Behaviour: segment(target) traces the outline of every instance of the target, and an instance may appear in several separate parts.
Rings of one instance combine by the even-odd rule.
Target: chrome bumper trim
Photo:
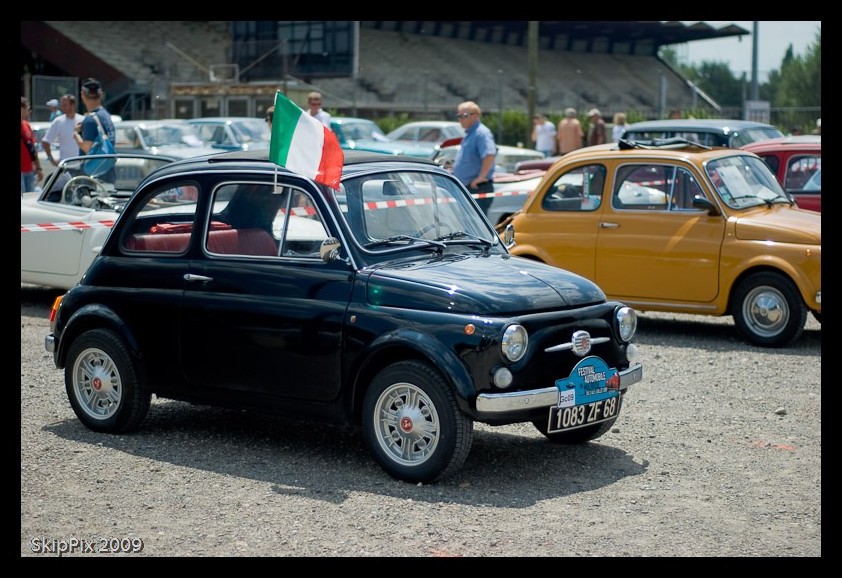
[[[55,338],[52,334],[45,336],[45,341],[44,345],[46,350],[51,353],[54,353],[55,349]]]
[[[555,406],[558,402],[558,390],[555,386],[535,390],[494,394],[484,393],[477,395],[476,406],[477,411],[484,413],[503,413],[528,409]],[[643,374],[642,365],[638,364],[628,369],[619,372],[620,380],[620,390],[624,391],[631,385],[642,380]]]

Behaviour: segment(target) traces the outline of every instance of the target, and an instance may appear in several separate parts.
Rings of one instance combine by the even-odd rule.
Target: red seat
[[[278,247],[270,233],[264,229],[237,229],[213,230],[209,233],[208,242],[208,251],[215,253],[232,255],[277,256]],[[165,234],[151,234],[135,235],[127,239],[126,248],[130,250],[141,251],[179,253],[187,249],[192,233],[167,233]]]

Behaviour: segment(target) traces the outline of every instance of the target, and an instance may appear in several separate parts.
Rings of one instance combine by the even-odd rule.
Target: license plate
[[[594,424],[617,417],[620,409],[620,396],[619,392],[620,378],[616,369],[611,369],[600,357],[592,356],[583,359],[573,369],[569,377],[557,380],[555,384],[558,389],[558,403],[549,410],[548,433],[574,429]]]

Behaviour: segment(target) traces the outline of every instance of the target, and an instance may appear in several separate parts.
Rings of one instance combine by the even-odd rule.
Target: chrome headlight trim
[[[511,324],[504,330],[501,341],[501,348],[503,356],[511,362],[517,362],[525,355],[528,347],[528,333],[524,327],[518,324]]]
[[[615,320],[617,327],[617,334],[621,340],[626,343],[630,342],[636,333],[637,323],[637,316],[635,310],[627,306],[620,306],[615,313]]]

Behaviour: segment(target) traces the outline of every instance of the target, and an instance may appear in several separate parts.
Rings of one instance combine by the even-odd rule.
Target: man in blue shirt
[[[73,135],[82,155],[88,154],[99,136],[100,125],[106,137],[114,144],[116,140],[116,132],[111,116],[102,104],[104,94],[100,82],[92,78],[88,78],[82,83],[81,99],[86,109],[87,113],[83,120],[77,127],[77,132]],[[117,177],[113,168],[102,175],[96,175],[101,180],[113,183]]]
[[[453,173],[469,190],[485,212],[493,199],[493,180],[497,147],[491,130],[481,122],[481,109],[474,101],[466,101],[457,106],[457,117],[465,133],[453,165]]]

